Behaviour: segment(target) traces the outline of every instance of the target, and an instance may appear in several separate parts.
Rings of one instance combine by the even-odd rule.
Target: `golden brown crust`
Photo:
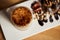
[[[16,24],[20,26],[25,26],[30,23],[31,19],[32,19],[32,15],[30,11],[31,10],[27,10],[29,9],[24,7],[18,7],[20,8],[16,8],[12,13],[12,21]]]

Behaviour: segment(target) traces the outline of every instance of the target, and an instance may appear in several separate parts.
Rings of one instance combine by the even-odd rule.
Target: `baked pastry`
[[[15,9],[14,9],[11,14],[11,19],[14,23],[15,24],[19,26],[25,26],[30,23],[31,19],[32,19],[32,15],[29,9],[25,7],[19,7]]]

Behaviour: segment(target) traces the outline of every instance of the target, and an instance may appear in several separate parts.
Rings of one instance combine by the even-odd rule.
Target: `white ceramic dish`
[[[0,23],[2,27],[4,34],[6,38],[6,40],[21,40],[28,37],[36,34],[44,31],[54,27],[58,25],[60,25],[60,17],[58,21],[56,21],[55,18],[53,23],[48,22],[47,24],[46,22],[44,26],[40,26],[37,21],[38,20],[32,20],[32,22],[28,29],[24,31],[19,30],[14,27],[14,26],[7,17],[3,11],[0,11]],[[30,6],[31,8],[31,3],[35,0],[32,0],[28,1],[21,3],[15,6],[25,6],[30,8],[31,10]]]
[[[15,6],[8,8],[7,8],[5,12],[6,12],[7,15],[8,13],[7,18],[9,15],[9,18],[11,22],[14,26],[16,28],[22,31],[27,30],[25,29],[29,29],[27,28],[31,25],[33,18],[33,13],[32,12],[28,7],[20,5],[21,6]],[[26,8],[31,12],[32,18],[30,22],[31,23],[29,23],[25,26],[21,26],[17,25],[12,21],[11,14],[12,13],[14,9],[19,8],[20,7],[22,7]],[[26,15],[26,17],[27,17],[27,16]]]

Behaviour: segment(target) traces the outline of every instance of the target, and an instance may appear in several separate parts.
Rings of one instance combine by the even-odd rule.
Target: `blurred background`
[[[27,0],[0,0],[0,10],[11,6],[21,2],[25,1]]]

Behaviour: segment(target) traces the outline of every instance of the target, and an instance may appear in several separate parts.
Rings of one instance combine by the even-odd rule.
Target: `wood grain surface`
[[[0,27],[0,40],[6,40],[3,32],[1,26]]]
[[[35,35],[25,39],[23,40],[60,40],[60,25],[56,27],[45,31],[41,33]]]
[[[0,10],[5,8],[9,7],[18,3],[20,3],[27,0],[0,0]]]

